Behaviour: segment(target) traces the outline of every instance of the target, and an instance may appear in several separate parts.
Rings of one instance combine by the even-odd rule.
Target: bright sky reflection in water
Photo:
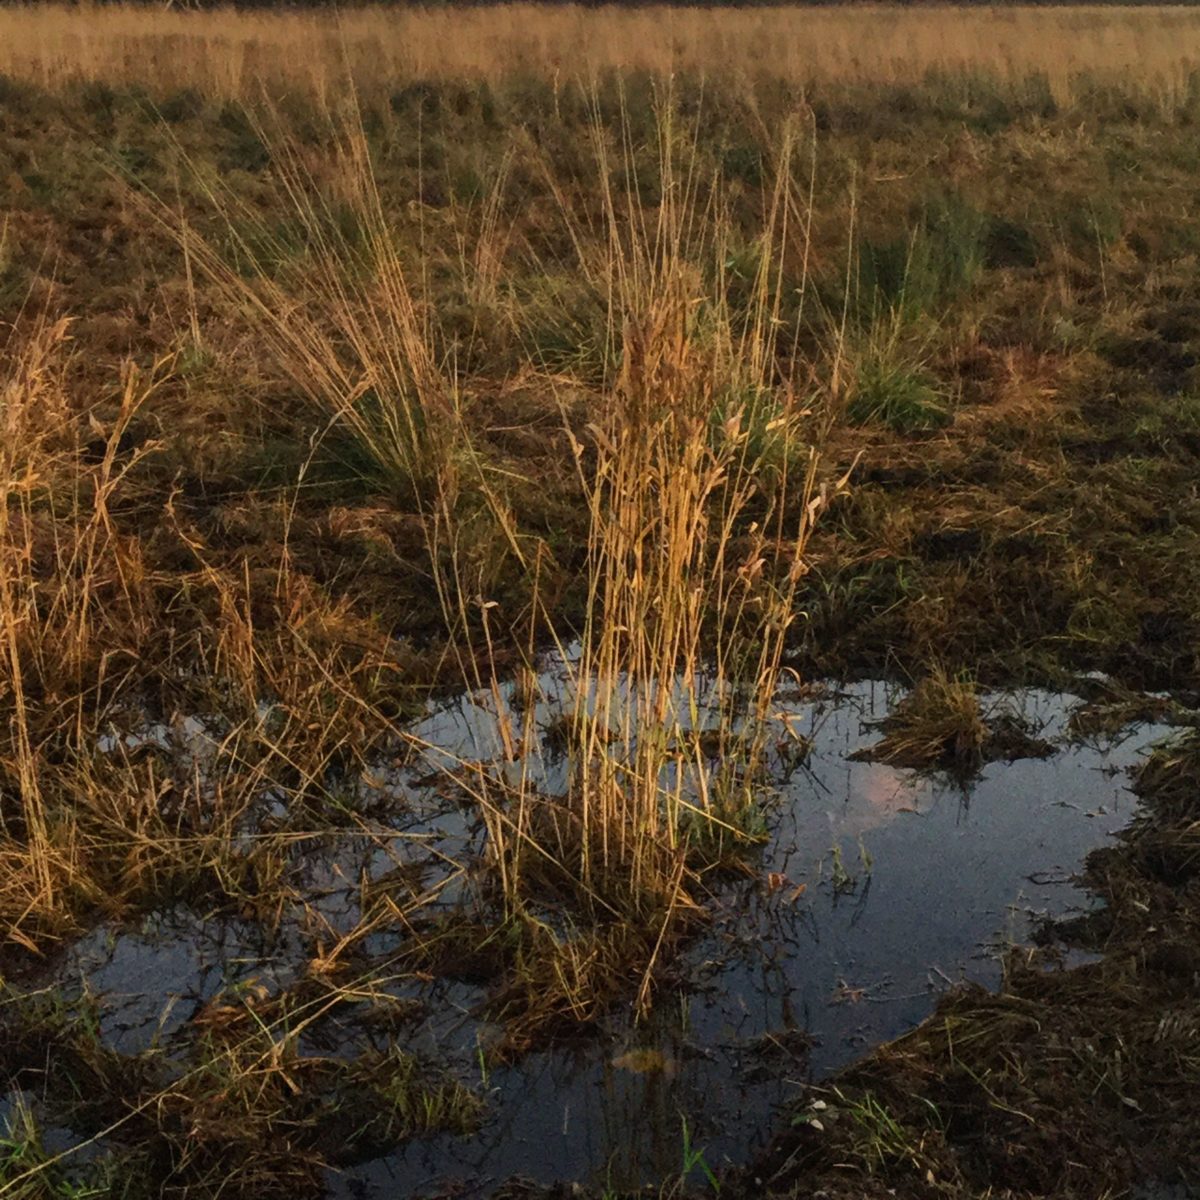
[[[1089,903],[1068,881],[1088,852],[1126,824],[1135,809],[1126,771],[1166,728],[1143,725],[1086,745],[1068,740],[1066,722],[1075,697],[1028,689],[1011,695],[1015,706],[1061,748],[1054,758],[990,764],[967,790],[945,779],[848,759],[879,736],[867,724],[884,716],[900,692],[870,680],[831,690],[821,699],[785,705],[815,740],[810,762],[783,783],[771,805],[772,836],[760,859],[760,877],[725,893],[712,927],[687,953],[691,985],[685,993],[661,996],[654,1019],[638,1029],[616,1014],[606,1038],[573,1050],[535,1054],[489,1077],[491,1120],[474,1139],[433,1138],[328,1179],[339,1196],[386,1196],[436,1191],[454,1181],[482,1194],[510,1175],[628,1187],[668,1178],[680,1168],[683,1119],[711,1165],[743,1159],[764,1139],[797,1080],[822,1076],[920,1022],[949,982],[967,979],[994,986],[999,980],[998,947],[1027,933],[1031,915],[1062,915]],[[467,756],[482,717],[469,707],[445,710],[428,722],[428,734]],[[631,1048],[654,1049],[668,1070],[640,1074],[617,1065]],[[766,1039],[798,1028],[816,1039],[807,1058]],[[475,1002],[469,988],[447,987],[442,998],[448,1010]],[[854,887],[834,888],[832,850],[835,846]],[[474,1022],[458,1020],[452,1037],[473,1047]],[[771,871],[790,881],[771,893],[762,883]]]
[[[680,1170],[683,1120],[711,1166],[747,1158],[765,1139],[798,1080],[822,1076],[920,1022],[950,983],[967,978],[993,987],[999,981],[998,947],[1025,936],[1032,915],[1065,913],[1089,903],[1068,881],[1088,852],[1126,824],[1135,809],[1126,771],[1167,729],[1143,724],[1106,739],[1073,742],[1066,725],[1075,697],[1025,689],[1008,698],[1059,750],[1052,758],[992,764],[966,790],[946,779],[850,759],[879,736],[869,725],[885,716],[902,692],[868,681],[779,697],[797,732],[813,736],[813,750],[806,766],[779,780],[768,801],[771,836],[755,860],[757,874],[720,894],[711,927],[685,950],[687,990],[661,995],[651,1021],[635,1028],[625,1012],[614,1013],[605,1030],[575,1047],[534,1053],[488,1077],[488,1119],[474,1138],[434,1137],[410,1143],[392,1155],[327,1175],[330,1196],[388,1198],[461,1188],[463,1194],[485,1194],[507,1176],[576,1180],[621,1188],[670,1179]],[[359,920],[357,880],[383,876],[403,861],[445,863],[479,848],[466,816],[416,779],[429,770],[422,766],[380,769],[398,811],[372,837],[297,843],[293,883],[306,902],[270,940],[255,923],[167,912],[134,929],[103,926],[74,944],[53,971],[69,993],[85,987],[99,1004],[101,1037],[116,1050],[134,1054],[156,1044],[168,1054],[185,1054],[190,1018],[207,1001],[242,980],[276,993],[302,972],[309,948],[304,922],[317,913],[336,935]],[[476,1046],[493,1033],[478,1016],[484,990],[457,982],[415,983],[410,978],[396,994],[424,1004],[424,1014],[397,1036],[404,1046],[441,1062],[475,1087],[481,1085]],[[434,709],[417,730],[455,758],[491,757],[496,733],[486,706],[466,699]],[[352,1022],[309,1052],[356,1055],[372,1036]],[[174,748],[203,764],[211,742],[202,722],[190,720]],[[540,719],[550,718],[563,678],[551,672],[542,680],[551,699]],[[544,787],[563,783],[563,766],[547,760]],[[404,939],[385,932],[372,952],[385,956]],[[835,887],[833,847],[853,884]],[[139,737],[167,745],[168,733],[154,726]],[[666,1069],[642,1073],[627,1068],[649,1060]],[[788,880],[773,890],[765,885],[771,872]]]

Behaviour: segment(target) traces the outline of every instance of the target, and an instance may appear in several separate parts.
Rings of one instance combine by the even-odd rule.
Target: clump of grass
[[[22,344],[11,333],[5,344],[7,370],[0,382],[0,630],[5,669],[0,676],[0,702],[7,711],[10,735],[1,763],[0,796],[16,802],[0,806],[0,819],[5,819],[5,834],[11,831],[9,812],[19,810],[22,851],[18,853],[19,869],[9,871],[9,886],[20,879],[28,893],[28,911],[56,909],[58,885],[52,863],[55,854],[39,785],[34,735],[31,731],[26,678],[30,652],[29,633],[38,629],[30,620],[35,604],[36,585],[32,570],[34,522],[31,497],[53,451],[52,432],[61,419],[65,403],[56,356],[66,337],[66,325],[40,324]]]
[[[911,321],[937,314],[974,284],[987,264],[992,220],[953,193],[933,198],[922,206],[910,235],[881,242],[864,238],[855,257],[848,301],[859,323],[867,328],[882,311]]]
[[[33,951],[67,932],[90,910],[132,903],[170,903],[199,889],[249,900],[268,922],[279,913],[280,892],[259,885],[279,877],[286,857],[274,838],[238,839],[259,814],[272,786],[298,802],[293,809],[324,819],[337,805],[328,782],[333,765],[351,763],[389,721],[373,704],[394,688],[395,656],[380,657],[381,638],[284,563],[276,570],[224,569],[209,560],[203,536],[181,534],[187,568],[164,575],[149,569],[143,540],[127,526],[157,446],[138,430],[139,413],[168,376],[164,368],[145,375],[128,365],[116,394],[80,402],[72,388],[69,322],[32,317],[7,339],[0,377],[0,834],[0,912],[9,940]],[[173,734],[180,711],[202,713],[212,734],[195,753]],[[158,717],[162,743],[141,738]],[[164,540],[179,514],[168,504]]]
[[[921,333],[917,324],[907,316],[902,305],[882,309],[875,302],[871,317],[863,330],[835,338],[834,355],[848,420],[855,424],[881,423],[899,433],[927,432],[945,426],[950,419],[946,396],[933,379],[925,362],[929,333]]]
[[[876,357],[868,357],[857,364],[847,403],[847,418],[855,424],[881,423],[898,433],[926,432],[944,426],[949,419],[944,399],[932,380],[922,369]]]
[[[478,1126],[484,1107],[479,1097],[455,1078],[438,1078],[435,1072],[392,1043],[382,1051],[365,1055],[354,1062],[336,1093],[334,1123],[345,1134],[345,1142],[336,1152],[341,1160],[383,1152],[412,1137],[435,1132],[470,1133]],[[328,1139],[328,1128],[318,1135]]]
[[[914,768],[940,768],[968,774],[982,766],[990,734],[981,707],[976,686],[967,676],[951,676],[939,667],[917,683],[913,689],[880,724],[885,737],[869,750],[870,758],[896,765]]]
[[[574,705],[561,728],[570,758],[570,786],[561,800],[538,796],[530,775],[501,787],[482,771],[474,782],[509,919],[533,921],[548,949],[542,956],[543,995],[585,997],[594,982],[611,977],[612,937],[561,936],[531,913],[538,896],[570,894],[581,919],[627,927],[617,942],[642,970],[639,1003],[648,1003],[655,964],[685,914],[696,911],[696,854],[757,837],[753,797],[768,745],[770,712],[811,531],[826,494],[818,489],[816,448],[803,440],[791,381],[776,374],[781,282],[777,259],[792,211],[790,141],[782,147],[777,186],[764,222],[752,301],[733,311],[704,260],[725,243],[721,228],[704,211],[687,149],[668,98],[657,113],[655,174],[661,183],[661,204],[652,212],[643,206],[632,162],[612,163],[598,128],[595,133],[610,256],[596,280],[608,297],[608,329],[615,352],[586,428],[569,430],[588,516],[585,612],[574,638],[546,620],[568,674]],[[504,757],[528,761],[536,733],[526,719],[505,724]],[[567,999],[567,1009],[594,1012],[590,999]],[[739,395],[763,397],[761,408],[732,402]],[[499,684],[478,681],[499,700]]]
[[[83,1172],[63,1167],[56,1154],[46,1147],[41,1122],[23,1093],[16,1093],[8,1106],[8,1112],[0,1131],[0,1191],[14,1200],[76,1200],[83,1196],[104,1194],[112,1182],[111,1177],[105,1180],[102,1170],[96,1168]]]
[[[1165,818],[1180,821],[1194,821],[1200,810],[1200,731],[1193,729],[1157,745],[1138,770],[1134,788],[1140,796]]]
[[[665,953],[676,939],[672,919],[679,914],[669,908],[662,927],[625,920],[597,921],[584,912],[579,920],[563,919],[561,913],[548,912],[544,919],[527,908],[512,924],[511,942],[503,971],[496,981],[491,1008],[506,1030],[491,1052],[498,1059],[514,1057],[530,1049],[545,1037],[571,1036],[594,1024],[629,990],[631,973],[653,961],[655,949]],[[580,906],[578,893],[566,897],[576,907]],[[576,852],[570,851],[562,857],[569,862]],[[680,889],[683,872],[674,883]]]
[[[725,304],[723,287],[707,293],[697,262],[712,249],[690,233],[699,204],[686,160],[680,164],[673,115],[667,105],[659,118],[659,170],[664,198],[653,237],[643,233],[646,215],[634,193],[605,193],[614,254],[608,270],[617,302],[610,323],[620,331],[620,368],[599,421],[590,428],[595,465],[581,476],[590,511],[588,612],[575,673],[586,719],[571,792],[583,826],[580,871],[595,884],[614,870],[628,878],[632,896],[648,895],[676,877],[686,826],[697,819],[727,825],[742,808],[738,788],[749,785],[762,752],[766,710],[773,692],[812,518],[813,459],[797,484],[783,471],[770,487],[759,474],[765,447],[744,404],[726,411],[714,438],[711,415],[726,404],[730,383],[773,394],[782,382],[770,377],[779,301],[772,250],[786,234],[790,146],[784,145],[777,189],[766,219],[753,296],[740,325]],[[698,733],[708,717],[716,753],[708,756]],[[741,770],[710,773],[703,760],[714,757]],[[786,414],[774,430],[784,439],[796,437]],[[788,517],[790,486],[799,489],[798,516]],[[740,717],[735,713],[737,684],[747,704]]]
[[[932,1131],[942,1134],[944,1122],[937,1108],[928,1102],[929,1127],[914,1130],[907,1128],[871,1090],[852,1096],[835,1087],[832,1092],[837,1101],[836,1113],[849,1121],[851,1139],[854,1151],[865,1163],[868,1173],[874,1173],[898,1165],[918,1172],[926,1169],[925,1144]]]
[[[165,205],[155,211],[179,240],[185,253],[250,320],[281,371],[309,403],[316,430],[336,430],[352,444],[354,464],[372,484],[429,513],[456,500],[462,468],[471,462],[471,442],[462,418],[462,398],[455,372],[437,354],[430,307],[421,302],[400,248],[393,218],[379,189],[360,113],[355,110],[342,119],[326,114],[325,123],[333,148],[332,172],[318,180],[304,147],[280,129],[270,132],[249,115],[256,138],[271,149],[275,195],[266,216],[196,168],[193,178],[223,225],[222,240],[206,238]]]
[[[480,631],[481,600],[513,560],[524,568],[527,556],[504,491],[505,475],[488,467],[471,424],[458,366],[459,344],[441,327],[429,298],[423,227],[415,231],[421,257],[381,189],[367,133],[368,115],[352,100],[337,113],[319,105],[314,116],[330,141],[330,154],[316,157],[276,114],[256,121],[255,128],[273,158],[269,217],[194,169],[194,179],[222,233],[205,238],[176,211],[154,200],[151,208],[202,273],[248,319],[277,368],[305,401],[303,420],[311,450],[304,469],[320,455],[334,454],[360,483],[420,517],[421,543],[450,641],[461,644]],[[474,305],[495,304],[506,238],[498,207],[505,180],[501,171],[481,214],[473,247],[459,246],[457,270]],[[461,351],[469,358],[476,330]]]

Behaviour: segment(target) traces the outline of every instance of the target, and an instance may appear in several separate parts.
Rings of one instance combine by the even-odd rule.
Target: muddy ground
[[[849,492],[821,518],[790,663],[806,677],[873,672],[916,681],[937,667],[987,683],[1090,687],[1110,706],[1155,691],[1196,707],[1200,686],[1200,244],[1193,216],[1200,191],[1193,113],[1184,106],[1168,122],[1153,104],[1113,86],[1064,111],[1040,88],[933,79],[925,87],[802,95],[777,87],[680,90],[704,167],[724,180],[735,229],[765,205],[776,115],[800,111],[816,162],[807,280],[796,282],[796,346],[814,388],[837,391],[838,370],[858,383],[820,436],[829,478],[856,463]],[[162,378],[113,449],[131,469],[111,516],[154,618],[127,624],[92,703],[121,671],[152,661],[152,708],[167,713],[186,701],[193,643],[234,610],[282,656],[301,610],[313,656],[370,678],[371,701],[404,716],[448,678],[444,626],[425,566],[421,513],[328,442],[313,449],[305,407],[216,286],[191,277],[163,213],[179,212],[216,242],[229,232],[200,181],[218,175],[251,217],[272,216],[271,140],[244,110],[190,93],[151,97],[92,86],[56,94],[0,80],[0,317],[21,329],[39,316],[70,319],[65,385],[98,430],[91,460],[104,459],[128,359]],[[1118,847],[1092,855],[1085,876],[1104,909],[1044,939],[1101,956],[1065,973],[1042,970],[1043,949],[1014,953],[1000,992],[956,991],[923,1026],[806,1094],[762,1161],[721,1181],[722,1195],[1010,1197],[1186,1194],[1200,1183],[1200,743],[1190,735],[1141,774],[1145,810]],[[562,210],[588,231],[596,184],[586,100],[522,79],[507,87],[414,86],[363,102],[382,184],[422,269],[441,350],[458,364],[470,429],[504,484],[513,525],[546,549],[540,600],[567,621],[580,619],[585,527],[565,425],[585,436],[590,390],[603,367],[603,316],[573,270]],[[170,897],[269,910],[269,884],[190,863],[135,887],[96,854],[94,884],[78,887],[56,926],[14,922],[2,965],[18,982],[57,944],[105,916],[131,920]],[[138,1113],[142,1149],[89,1195],[148,1195],[170,1174],[182,1195],[217,1195],[222,1155],[247,1152],[236,1131],[220,1127],[221,1084],[213,1082],[202,1110],[189,1098],[156,1123]],[[120,1089],[150,1097],[170,1082],[116,1078],[129,1065],[86,1056],[56,1017],[9,1016],[0,1068],[36,1091],[48,1070],[92,1090],[92,1129],[121,1114]],[[463,522],[461,543],[476,585],[516,628],[531,589],[484,513]],[[300,1194],[331,1138],[296,1134],[293,1170],[279,1152],[258,1173],[238,1174],[235,1194]],[[486,217],[504,230],[500,283],[488,294],[467,290],[458,272]],[[640,156],[651,143],[648,83],[635,81],[626,100],[627,135]],[[320,120],[298,99],[279,118],[320,162]],[[345,1096],[380,1080],[320,1066],[312,1094]],[[471,1103],[434,1081],[440,1120],[469,1129]],[[503,665],[513,646],[475,627],[476,649]],[[285,1140],[317,1118],[295,1106],[269,1133]],[[202,1155],[178,1158],[190,1121],[208,1121]],[[828,356],[829,329],[850,327],[846,367]],[[328,739],[360,737],[354,717],[338,711]],[[620,127],[614,93],[604,94],[600,123]],[[650,155],[636,187],[658,204]],[[287,1076],[269,1081],[284,1109],[295,1097]],[[48,529],[69,518],[50,501],[41,510]],[[413,1126],[370,1130],[383,1145]],[[323,686],[311,662],[297,688]],[[865,285],[846,295],[847,262]],[[731,277],[751,270],[730,247]]]

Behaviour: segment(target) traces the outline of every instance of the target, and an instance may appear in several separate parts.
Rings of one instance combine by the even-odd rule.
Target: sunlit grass
[[[539,71],[589,75],[612,68],[662,73],[698,71],[769,76],[800,82],[918,84],[931,72],[964,75],[964,88],[987,92],[987,77],[1031,81],[1054,104],[1084,97],[1089,86],[1080,76],[1126,77],[1130,63],[1138,64],[1136,88],[1168,112],[1189,103],[1192,41],[1199,18],[1193,9],[1164,7],[942,7],[931,9],[862,5],[839,7],[746,9],[533,7],[514,3],[477,8],[392,9],[370,7],[337,13],[194,12],[114,4],[81,11],[50,4],[0,10],[0,73],[53,86],[79,79],[171,89],[193,87],[222,96],[253,96],[263,81],[275,92],[288,85],[330,95],[348,74],[363,88],[391,88],[408,79],[488,78]],[[170,53],[154,53],[169,40]]]

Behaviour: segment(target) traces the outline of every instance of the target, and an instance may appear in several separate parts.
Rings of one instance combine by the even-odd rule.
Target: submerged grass
[[[313,1191],[326,1163],[350,1163],[382,1153],[409,1138],[435,1132],[469,1132],[477,1126],[484,1105],[461,1081],[444,1077],[390,1041],[353,1059],[316,1055],[300,1048],[304,1032],[336,1010],[354,1003],[355,991],[296,987],[294,995],[278,997],[271,1011],[255,1006],[253,993],[244,998],[240,1023],[234,1005],[195,1020],[196,1032],[182,1057],[153,1048],[137,1055],[119,1054],[103,1046],[85,1000],[68,1006],[43,993],[8,992],[0,998],[0,1039],[12,1068],[12,1084],[34,1100],[18,1102],[8,1159],[3,1161],[0,1185],[16,1194],[37,1194],[36,1187],[60,1187],[63,1194],[105,1194],[104,1188],[120,1186],[127,1195],[161,1194],[162,1189],[243,1196]],[[50,1111],[97,1151],[81,1163],[43,1151],[31,1102]]]

